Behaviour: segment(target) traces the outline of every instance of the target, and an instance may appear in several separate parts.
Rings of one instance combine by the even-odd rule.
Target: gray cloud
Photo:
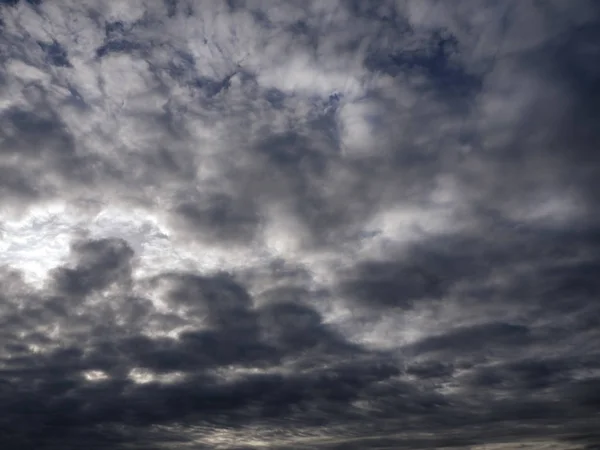
[[[598,325],[598,127],[598,7],[595,2],[387,1],[374,3],[349,0],[325,2],[204,1],[45,1],[0,1],[0,443],[3,448],[446,448],[596,448],[600,365]]]

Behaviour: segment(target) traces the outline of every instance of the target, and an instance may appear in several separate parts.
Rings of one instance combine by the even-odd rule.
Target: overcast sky
[[[0,450],[357,449],[443,448],[568,450],[600,449],[600,287],[600,2],[593,0],[0,0]]]

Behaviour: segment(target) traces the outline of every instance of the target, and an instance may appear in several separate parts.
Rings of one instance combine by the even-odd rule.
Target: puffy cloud
[[[0,1],[0,443],[3,448],[433,448],[592,448],[600,442],[594,427],[599,412],[598,235],[598,23],[600,12],[595,2],[393,1],[141,1],[45,1]]]

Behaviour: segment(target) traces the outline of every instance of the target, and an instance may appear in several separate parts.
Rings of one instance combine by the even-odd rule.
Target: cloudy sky
[[[600,313],[600,3],[594,0],[1,0],[0,5],[0,446],[3,450],[138,449],[336,449],[463,448],[497,450],[516,448],[558,450],[600,447]]]

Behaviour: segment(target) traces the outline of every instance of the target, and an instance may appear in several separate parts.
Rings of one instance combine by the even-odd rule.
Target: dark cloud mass
[[[595,1],[396,0],[368,1],[0,0],[0,449],[324,449],[472,448],[592,449],[600,447],[600,183],[600,5]]]

